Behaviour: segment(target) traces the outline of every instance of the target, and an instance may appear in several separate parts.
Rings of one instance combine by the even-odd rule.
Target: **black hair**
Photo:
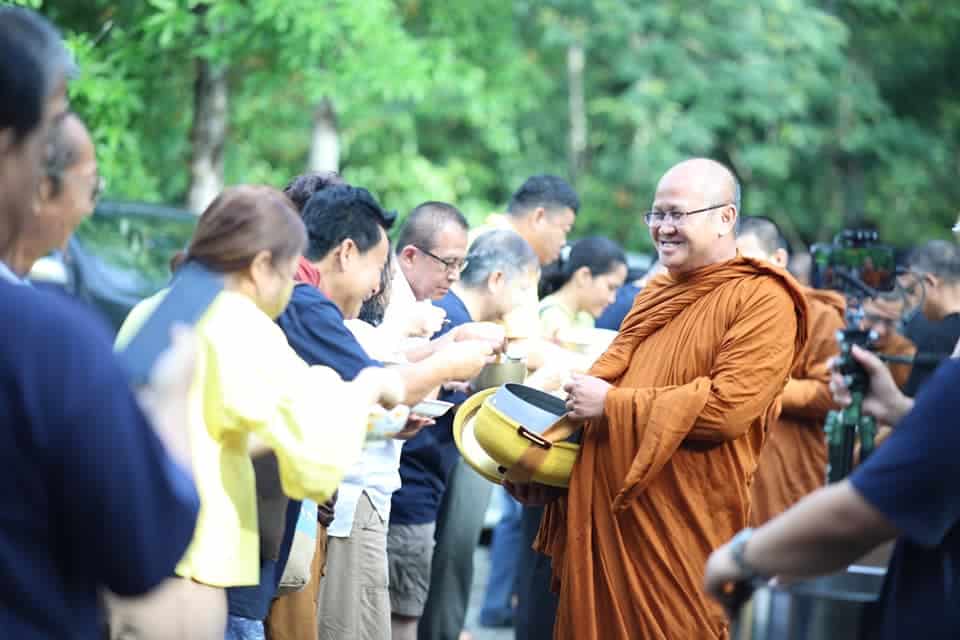
[[[626,255],[621,247],[615,242],[605,237],[593,236],[579,240],[569,248],[569,253],[565,256],[566,250],[561,252],[561,257],[556,261],[544,267],[539,286],[539,296],[544,297],[555,292],[564,286],[580,268],[587,267],[594,278],[611,272],[619,265],[627,265]]]
[[[399,233],[396,246],[398,251],[409,245],[415,246],[428,251],[433,250],[436,234],[448,224],[453,224],[465,231],[469,231],[469,224],[463,214],[454,206],[446,203],[434,201],[428,201],[417,206],[410,212]]]
[[[528,178],[512,196],[508,205],[507,210],[511,215],[522,216],[538,206],[546,209],[569,208],[576,214],[580,207],[580,200],[576,192],[570,184],[561,178],[550,175],[538,175]]]
[[[742,218],[738,232],[739,236],[751,235],[755,236],[765,253],[772,254],[779,249],[790,252],[790,247],[789,243],[777,224],[772,219],[762,216],[751,216]]]
[[[41,124],[45,101],[52,92],[61,74],[65,77],[72,74],[74,69],[72,61],[57,30],[44,18],[32,11],[18,7],[0,7],[0,95],[4,96],[0,102],[0,130],[12,129],[17,144]]]
[[[308,234],[308,245],[304,256],[313,261],[320,260],[348,238],[354,242],[361,253],[365,253],[378,244],[392,224],[392,218],[366,189],[345,185],[336,185],[317,192],[311,197],[303,208],[302,215]]]

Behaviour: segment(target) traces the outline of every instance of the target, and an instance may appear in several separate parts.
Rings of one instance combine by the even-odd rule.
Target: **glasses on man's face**
[[[417,250],[431,258],[443,266],[446,272],[450,274],[460,274],[467,267],[468,263],[467,259],[454,258],[444,259],[422,248],[414,246]]]
[[[666,212],[654,210],[644,214],[643,218],[648,226],[659,226],[665,223],[678,227],[683,225],[688,217],[697,214],[728,206],[732,203],[724,203],[686,212],[680,211],[670,211]]]
[[[90,196],[92,202],[96,203],[106,188],[106,182],[104,178],[98,174],[96,174],[92,183]],[[88,180],[90,179],[85,176],[72,173],[66,173],[62,175],[62,179],[69,179],[73,180],[81,178]]]

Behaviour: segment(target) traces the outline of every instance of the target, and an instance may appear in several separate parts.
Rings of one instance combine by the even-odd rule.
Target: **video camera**
[[[896,290],[897,284],[897,272],[894,248],[880,244],[877,232],[870,230],[844,230],[828,245],[815,245],[811,250],[813,261],[811,280],[815,287],[831,289],[841,292],[847,300],[846,327],[837,333],[840,354],[835,365],[838,372],[845,376],[853,399],[849,407],[828,413],[825,428],[828,450],[827,482],[840,481],[852,471],[855,445],[859,439],[862,461],[873,452],[877,426],[873,418],[862,413],[862,402],[869,385],[869,379],[863,368],[852,356],[853,345],[871,350],[876,335],[862,326],[863,314],[862,301]]]
[[[890,292],[896,288],[896,268],[895,251],[892,247],[880,244],[877,232],[872,230],[844,230],[836,236],[831,244],[816,244],[811,249],[813,263],[811,281],[815,288],[836,290],[842,293],[849,299],[861,300],[865,297],[874,297],[877,293]]]

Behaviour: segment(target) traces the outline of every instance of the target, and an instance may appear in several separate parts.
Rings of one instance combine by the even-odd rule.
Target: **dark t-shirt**
[[[905,332],[906,337],[912,341],[917,349],[917,354],[922,358],[928,358],[914,364],[903,391],[911,397],[915,396],[925,382],[937,369],[939,362],[926,360],[932,357],[946,358],[952,353],[957,342],[960,337],[960,314],[951,314],[936,322],[929,321],[921,313],[914,317],[907,326]]]
[[[142,594],[172,575],[193,535],[200,501],[192,481],[172,460],[144,416],[115,357],[109,330],[87,309],[67,297],[0,282],[0,546],[0,637],[19,639],[48,638],[83,639],[99,637],[97,590],[103,586],[125,597]]]
[[[596,319],[596,328],[618,331],[625,317],[632,307],[635,299],[641,288],[629,283],[619,288],[616,295],[615,301],[605,309],[603,313]]]
[[[431,523],[436,521],[448,476],[459,455],[452,433],[453,420],[457,406],[437,420],[437,424],[422,430],[403,446],[400,463],[401,487],[392,497],[390,523],[402,525]],[[449,291],[445,296],[434,304],[446,311],[448,321],[434,339],[458,326],[472,321],[470,314],[459,297]],[[442,392],[438,399],[459,405],[468,398],[465,393]]]
[[[320,291],[308,284],[297,284],[288,305],[278,321],[290,345],[307,364],[328,366],[346,380],[353,380],[364,368],[383,365],[370,358],[344,323],[344,316],[338,307]],[[262,560],[260,585],[228,589],[229,614],[259,620],[264,619],[274,596],[288,558],[301,503],[297,501],[289,501],[284,536],[277,561]]]
[[[866,617],[863,638],[873,640],[920,638],[927,640],[960,638],[960,478],[957,463],[960,458],[960,432],[955,421],[960,412],[960,361],[948,360],[928,381],[918,396],[913,410],[899,423],[890,437],[851,477],[851,482],[867,501],[893,522],[901,533],[892,556],[880,601]]]

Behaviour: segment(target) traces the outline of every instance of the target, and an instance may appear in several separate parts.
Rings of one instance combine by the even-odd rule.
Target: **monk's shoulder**
[[[796,308],[796,295],[782,278],[772,274],[762,273],[757,273],[737,279],[733,284],[732,299],[738,308],[745,309],[760,307],[771,309],[780,309],[785,312]]]

